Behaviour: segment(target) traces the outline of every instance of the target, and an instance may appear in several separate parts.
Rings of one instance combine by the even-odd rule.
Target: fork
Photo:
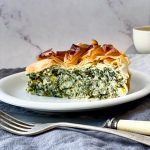
[[[148,136],[142,135],[135,133],[133,133],[125,131],[119,131],[114,129],[110,129],[101,127],[96,127],[88,125],[78,124],[65,122],[51,123],[44,123],[42,124],[38,123],[35,124],[24,122],[13,117],[9,115],[4,112],[0,111],[0,127],[5,130],[12,133],[17,135],[30,136],[37,135],[53,129],[58,128],[68,127],[71,128],[76,128],[81,129],[98,131],[112,134],[116,135],[133,140],[140,143],[150,146],[150,137]]]

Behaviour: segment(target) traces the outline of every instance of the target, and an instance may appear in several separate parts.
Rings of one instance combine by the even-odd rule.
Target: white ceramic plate
[[[140,98],[150,93],[150,80],[148,75],[142,73],[142,72],[131,70],[132,77],[131,82],[131,88],[129,94],[125,96],[117,98],[104,100],[84,101],[78,100],[61,98],[49,97],[37,96],[28,94],[25,89],[26,89],[26,83],[27,77],[26,77],[24,72],[18,73],[4,78],[0,80],[0,100],[6,103],[30,109],[41,111],[55,112],[76,111],[87,110],[91,109],[108,107],[117,105],[139,99]]]

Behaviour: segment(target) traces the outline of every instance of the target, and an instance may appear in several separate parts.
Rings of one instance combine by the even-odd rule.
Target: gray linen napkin
[[[150,149],[150,147],[140,144],[130,140],[113,135],[100,132],[66,128],[59,129],[55,129],[51,131],[37,136],[31,137],[17,136],[0,129],[0,150],[98,150],[100,149],[109,150],[113,149],[118,150],[124,150],[128,149],[135,150],[145,150]],[[90,124],[98,126],[101,121],[107,118],[110,118],[114,116],[124,119],[146,120],[150,120],[150,95],[136,101],[106,109],[90,111],[85,112],[67,113],[58,113],[42,114],[35,112],[26,109],[13,106],[0,102],[0,110],[2,110],[21,118],[22,118],[23,116],[24,120],[36,122],[46,122],[49,120],[55,121],[56,120],[66,120],[66,118],[72,122],[80,122],[80,120],[84,121]],[[134,61],[134,65],[132,67],[140,70],[144,70],[145,72],[150,74],[150,70],[146,67],[150,65],[150,56],[143,57],[143,56],[135,55],[137,56],[131,57]],[[16,69],[0,69],[0,78],[18,72],[22,71],[23,69],[20,68]],[[140,62],[145,62],[145,64],[141,63],[141,64],[136,60],[140,60]]]

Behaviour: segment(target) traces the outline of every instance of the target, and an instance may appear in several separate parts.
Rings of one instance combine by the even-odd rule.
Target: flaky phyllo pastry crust
[[[127,68],[129,61],[128,57],[126,56],[124,52],[121,52],[119,51],[111,45],[110,44],[98,45],[98,43],[96,40],[92,40],[92,41],[91,45],[84,44],[80,43],[75,45],[74,43],[69,50],[65,51],[58,51],[56,52],[52,51],[52,49],[46,51],[42,53],[37,57],[37,61],[26,68],[26,72],[29,73],[38,72],[50,67],[54,65],[60,65],[63,67],[79,67],[88,63],[96,61],[99,63],[106,64],[115,65],[118,67],[123,67],[125,72],[128,73]]]
[[[34,74],[39,73],[45,70],[54,66],[69,70],[85,70],[82,68],[87,68],[93,66],[100,69],[101,71],[101,68],[112,68],[113,71],[118,71],[121,75],[125,81],[124,82],[124,83],[120,88],[122,92],[119,96],[126,95],[128,91],[129,87],[129,85],[130,75],[128,70],[129,60],[125,53],[123,52],[118,51],[114,46],[109,44],[99,45],[97,41],[93,39],[90,45],[86,44],[78,43],[80,44],[73,44],[69,50],[65,51],[56,51],[56,52],[51,49],[46,51],[42,53],[37,57],[37,61],[26,67],[26,74],[31,75],[29,74]],[[73,96],[74,97],[78,97],[85,98],[89,94],[85,94],[86,96],[76,96],[76,92]],[[111,96],[111,93],[110,96],[109,96],[105,98],[109,98],[118,97],[116,96]],[[90,96],[90,98],[95,98],[94,96]],[[52,94],[48,94],[48,95],[52,96],[54,95]],[[109,84],[113,84],[111,81]],[[68,96],[63,96],[64,97],[70,97]],[[58,97],[62,97],[62,96],[58,96]]]

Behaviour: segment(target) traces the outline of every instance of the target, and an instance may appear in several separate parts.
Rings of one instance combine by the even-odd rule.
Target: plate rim
[[[144,88],[140,90],[125,96],[120,97],[111,99],[104,100],[86,101],[75,101],[67,103],[67,102],[62,103],[42,102],[38,102],[28,101],[24,99],[21,99],[21,102],[23,103],[17,103],[20,99],[21,98],[19,98],[9,95],[2,90],[2,86],[8,79],[19,76],[24,74],[25,76],[25,72],[16,73],[0,79],[0,97],[1,95],[0,101],[2,101],[4,102],[12,105],[21,107],[34,110],[38,110],[47,111],[52,112],[50,111],[58,112],[75,111],[84,110],[95,109],[99,108],[99,109],[107,107],[109,107],[126,103],[136,100],[145,96],[149,94],[150,93],[150,79],[148,75],[140,71],[134,69],[130,69],[130,71],[131,73],[140,75],[144,77],[145,77],[145,79],[149,84],[147,84]],[[81,104],[79,108],[79,102],[83,104],[82,105]],[[71,104],[72,106],[69,105]],[[90,104],[92,105],[89,105]],[[101,105],[103,106],[100,106]]]

